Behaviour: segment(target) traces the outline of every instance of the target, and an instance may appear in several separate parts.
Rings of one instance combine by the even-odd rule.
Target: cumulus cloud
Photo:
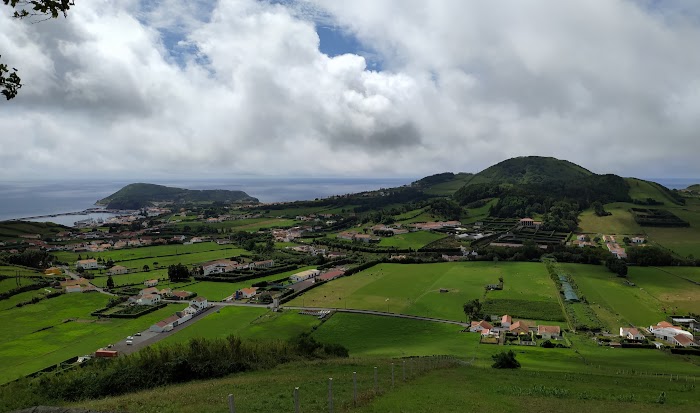
[[[235,176],[243,174],[280,175],[375,175],[416,176],[444,171],[475,171],[512,156],[545,155],[569,159],[595,171],[641,176],[700,176],[700,167],[692,160],[700,145],[694,134],[700,124],[700,57],[693,49],[700,40],[700,6],[688,0],[666,8],[664,2],[612,0],[565,2],[555,0],[505,1],[303,0],[280,2],[248,0],[146,1],[81,1],[67,18],[31,25],[0,15],[0,49],[4,61],[19,67],[26,84],[18,98],[0,106],[0,173],[9,178],[56,176]],[[370,70],[364,57],[353,53],[329,57],[320,51],[316,24],[335,25],[381,57],[382,71]]]

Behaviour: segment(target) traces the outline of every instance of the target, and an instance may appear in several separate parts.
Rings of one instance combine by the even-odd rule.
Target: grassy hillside
[[[51,237],[55,236],[55,234],[64,231],[68,230],[71,228],[49,222],[10,221],[0,221],[0,241],[10,239],[15,239],[22,235],[27,235],[40,234],[42,238]]]
[[[553,180],[568,181],[575,180],[593,175],[593,173],[582,167],[571,162],[548,157],[529,156],[531,157],[521,157],[505,160],[482,171],[473,176],[468,184],[487,183],[506,183],[518,185],[529,184],[538,184],[544,182]]]
[[[122,209],[138,209],[149,205],[153,202],[172,202],[176,203],[191,202],[259,202],[256,198],[251,197],[243,191],[215,190],[196,190],[184,189],[144,183],[134,183],[126,186],[115,193],[97,202],[98,205],[105,205],[109,208]]]
[[[630,197],[634,200],[641,201],[645,201],[650,198],[662,202],[666,205],[677,205],[680,203],[671,195],[671,191],[667,188],[657,183],[634,178],[625,178],[630,187]]]
[[[414,185],[417,185],[421,187],[425,193],[435,195],[448,196],[453,194],[460,188],[466,184],[474,175],[470,173],[459,173],[455,174],[449,173],[444,173],[427,177],[415,182]]]

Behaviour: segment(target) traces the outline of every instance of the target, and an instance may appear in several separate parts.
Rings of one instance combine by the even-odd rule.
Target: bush
[[[492,356],[494,363],[492,364],[492,368],[505,369],[515,369],[521,367],[520,363],[516,360],[515,354],[511,349],[507,352],[501,352]]]

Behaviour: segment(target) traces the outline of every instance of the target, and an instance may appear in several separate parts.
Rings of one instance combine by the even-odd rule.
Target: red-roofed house
[[[247,299],[251,298],[255,296],[258,289],[258,287],[251,287],[249,288],[244,288],[240,290],[239,289],[240,295],[241,297]]]
[[[501,321],[501,326],[505,328],[510,328],[510,327],[512,323],[512,317],[508,315],[503,315]]]
[[[529,332],[529,328],[525,323],[521,321],[518,321],[514,323],[509,327],[509,332],[515,334],[525,334]]]
[[[149,329],[150,331],[159,333],[168,331],[172,330],[174,326],[176,326],[179,319],[178,315],[173,315],[153,325]]]
[[[699,344],[695,343],[691,336],[686,335],[682,334],[678,334],[670,339],[669,341],[673,344],[684,347],[697,347],[698,345]]]
[[[620,330],[620,336],[631,340],[644,340],[645,336],[639,332],[639,330],[635,328],[625,328],[621,327]]]
[[[559,326],[550,326],[538,325],[537,335],[538,334],[544,339],[557,339],[561,338],[561,331]]]
[[[187,299],[194,294],[192,292],[184,291],[174,291],[176,292],[172,292],[172,294],[173,298],[179,300],[183,300]]]
[[[484,320],[480,321],[472,321],[471,324],[469,331],[472,332],[481,332],[485,330],[490,330],[494,327],[491,324]]]

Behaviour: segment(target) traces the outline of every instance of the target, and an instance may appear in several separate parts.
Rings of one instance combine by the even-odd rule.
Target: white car
[[[132,345],[133,343],[133,341],[129,339],[126,340],[126,345]]]
[[[128,335],[127,340],[132,340],[135,338],[133,336],[129,336]]]
[[[141,332],[137,332],[136,334],[135,332],[135,336],[141,336]]]

